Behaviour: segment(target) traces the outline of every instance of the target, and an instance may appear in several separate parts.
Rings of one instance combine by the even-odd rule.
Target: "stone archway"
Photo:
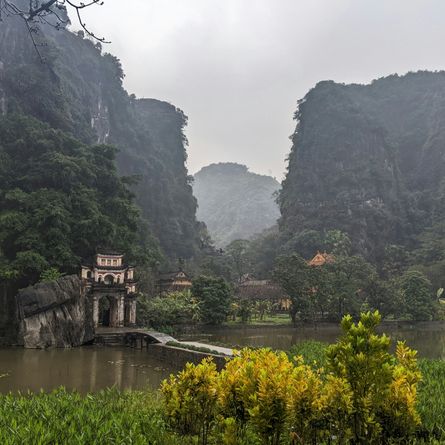
[[[110,315],[111,303],[110,299],[106,296],[105,296],[98,298],[98,325],[106,326],[110,326]]]
[[[96,327],[100,325],[110,327],[124,327],[124,315],[125,317],[124,302],[125,298],[124,295],[118,294],[113,295],[103,293],[93,297],[93,318],[94,326]]]

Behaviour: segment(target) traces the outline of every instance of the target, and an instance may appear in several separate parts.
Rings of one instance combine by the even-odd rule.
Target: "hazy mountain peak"
[[[238,238],[247,239],[276,223],[279,213],[274,194],[278,191],[280,185],[276,179],[266,175],[262,175],[250,172],[247,166],[230,162],[213,164],[202,168],[199,172],[195,174],[194,193],[198,201],[198,218],[206,223],[212,237],[218,246],[223,246]]]

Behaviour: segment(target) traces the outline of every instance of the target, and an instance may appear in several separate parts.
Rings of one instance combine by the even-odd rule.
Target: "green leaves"
[[[415,270],[408,270],[400,279],[400,289],[405,309],[406,314],[414,320],[430,320],[434,314],[435,308],[435,301],[434,294],[431,287],[431,284],[424,274]]]
[[[132,195],[117,174],[114,158],[116,151],[113,147],[103,146],[89,147],[60,131],[56,131],[35,120],[21,116],[6,116],[0,120],[0,156],[8,162],[9,170],[0,170],[0,184],[5,184],[0,193],[0,248],[7,262],[19,273],[18,280],[21,287],[37,281],[42,273],[50,268],[57,268],[60,272],[77,273],[80,260],[90,258],[98,247],[111,247],[125,252],[129,261],[137,261],[141,264],[147,263],[151,255],[156,254],[156,248],[143,252],[143,247],[151,248],[138,233],[141,227],[139,223],[139,212],[132,202]]]
[[[225,321],[230,309],[231,291],[228,284],[221,278],[217,278],[201,276],[193,280],[193,285],[191,291],[193,296],[199,301],[200,305],[201,320],[209,324],[219,324]]]
[[[113,389],[103,391],[99,393],[82,396],[76,392],[60,389],[48,394],[44,393],[16,395],[0,395],[0,442],[4,445],[13,445],[17,444],[30,445],[42,444],[42,445],[66,443],[76,445],[99,444],[126,444],[145,445],[149,443],[155,445],[178,445],[180,441],[167,431],[163,416],[161,405],[155,395],[149,392],[119,392]]]
[[[352,425],[353,437],[356,443],[378,443],[383,439],[403,437],[413,432],[420,423],[420,419],[415,408],[415,395],[420,376],[415,358],[416,352],[399,343],[397,350],[396,358],[389,353],[390,339],[385,335],[378,335],[375,330],[381,320],[380,314],[376,311],[361,314],[359,323],[354,323],[351,316],[345,316],[341,324],[343,335],[337,343],[329,347],[327,351],[327,369],[332,372],[334,376],[346,380],[352,391],[352,405],[354,415]]]

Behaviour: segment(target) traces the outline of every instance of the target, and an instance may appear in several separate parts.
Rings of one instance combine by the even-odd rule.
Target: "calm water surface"
[[[28,391],[51,390],[61,386],[71,389],[75,389],[83,393],[96,391],[113,386],[122,389],[158,388],[161,381],[171,373],[179,371],[165,363],[153,359],[146,350],[118,347],[106,347],[87,346],[73,349],[29,350],[18,348],[0,349],[0,377],[0,393],[6,393],[10,391]],[[311,327],[300,327],[294,328],[290,326],[252,328],[246,327],[214,328],[206,328],[197,333],[180,335],[178,339],[222,343],[233,346],[261,346],[287,350],[293,344],[309,339],[313,339],[333,343],[338,337],[340,332],[337,325],[324,325],[317,328]],[[384,326],[383,330],[395,340],[406,339],[408,345],[418,350],[420,357],[445,359],[445,323],[425,323],[416,325],[402,325],[392,324]]]
[[[0,393],[6,393],[10,391],[28,391],[51,390],[63,385],[69,389],[75,389],[83,393],[98,391],[105,388],[114,386],[120,389],[142,389],[148,387],[155,388],[159,387],[161,381],[171,373],[178,371],[150,357],[147,352],[143,350],[121,347],[107,347],[86,346],[78,348],[66,349],[36,350],[16,348],[0,349],[0,375],[7,374],[0,378]]]
[[[280,326],[276,327],[270,326],[257,328],[251,327],[216,328],[209,327],[203,329],[198,333],[185,334],[181,336],[181,340],[189,340],[223,343],[234,347],[251,346],[287,350],[294,344],[306,340],[315,340],[332,343],[336,341],[341,333],[338,324],[324,324],[318,327],[300,326],[295,328],[290,326]],[[384,332],[392,338],[394,344],[397,340],[406,340],[407,345],[417,350],[420,357],[445,359],[445,322],[433,322],[431,323],[412,324],[406,323],[386,323],[379,331]]]

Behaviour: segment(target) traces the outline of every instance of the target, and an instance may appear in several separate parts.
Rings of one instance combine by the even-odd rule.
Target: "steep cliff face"
[[[375,81],[369,85],[347,85],[330,82],[321,82],[300,101],[295,117],[297,125],[289,158],[288,170],[280,197],[281,212],[280,229],[288,239],[307,229],[320,230],[339,229],[349,234],[356,250],[377,261],[388,243],[410,245],[414,236],[433,223],[438,211],[439,188],[445,173],[445,73],[418,72],[401,77],[393,76]]]
[[[91,304],[79,278],[74,275],[60,278],[59,280],[47,283],[42,283],[20,290],[17,297],[17,302],[20,324],[19,342],[27,348],[68,347],[79,346],[94,339],[94,331]]]
[[[66,30],[58,31],[49,26],[41,26],[36,38],[44,63],[40,59],[34,48],[24,25],[20,19],[12,17],[5,20],[0,28],[0,113],[18,113],[30,115],[70,134],[86,143],[111,143],[119,148],[118,165],[120,173],[124,175],[139,174],[139,183],[134,189],[143,214],[168,257],[192,257],[199,243],[199,225],[195,218],[196,206],[185,165],[186,155],[186,140],[183,133],[187,120],[183,112],[170,104],[156,100],[146,99],[139,100],[127,94],[122,85],[124,74],[119,61],[112,55],[102,53],[101,46]]]
[[[246,166],[233,163],[220,163],[210,165],[200,170],[194,177],[194,192],[198,202],[198,218],[205,222],[216,245],[222,247],[237,239],[248,239],[275,224],[279,216],[279,211],[274,194],[279,190],[279,184],[274,178],[249,172]]]

